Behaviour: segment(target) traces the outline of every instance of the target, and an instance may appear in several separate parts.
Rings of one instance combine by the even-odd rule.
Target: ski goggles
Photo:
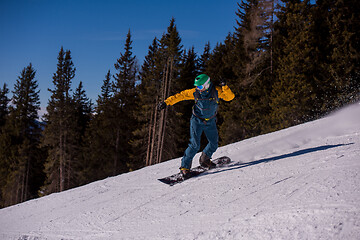
[[[195,87],[199,90],[208,89],[210,85],[210,78],[208,78],[208,80],[202,85]]]

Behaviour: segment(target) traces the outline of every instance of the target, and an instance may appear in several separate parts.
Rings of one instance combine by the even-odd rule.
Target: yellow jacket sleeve
[[[216,88],[217,92],[218,90],[218,97],[226,101],[230,101],[234,99],[235,95],[234,94],[228,86],[226,85],[227,86],[217,87]]]
[[[186,100],[194,100],[194,95],[193,95],[196,90],[196,88],[192,88],[194,89],[188,89],[174,95],[169,97],[165,100],[165,103],[168,105],[173,105],[181,101]]]

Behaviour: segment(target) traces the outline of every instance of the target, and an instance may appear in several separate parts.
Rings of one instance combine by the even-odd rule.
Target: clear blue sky
[[[126,35],[130,29],[133,41],[132,50],[141,65],[155,36],[161,38],[162,34],[166,32],[172,17],[174,17],[184,48],[188,49],[194,46],[197,53],[202,54],[205,45],[209,40],[212,50],[218,42],[223,42],[228,32],[233,32],[236,22],[237,0],[183,0],[179,1],[165,0],[142,1],[138,0],[31,0],[0,0],[0,87],[5,81],[12,92],[17,78],[20,74],[21,70],[31,62],[36,71],[36,79],[39,84],[41,107],[46,108],[50,95],[48,88],[53,89],[52,76],[56,72],[57,56],[62,45],[65,50],[71,50],[74,64],[77,70],[72,85],[73,91],[82,80],[88,97],[94,101],[100,93],[102,82],[108,70],[115,74],[114,64],[119,57],[124,48]],[[11,92],[8,97],[13,97]]]

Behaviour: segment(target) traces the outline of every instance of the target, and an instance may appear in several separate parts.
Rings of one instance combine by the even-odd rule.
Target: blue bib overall
[[[201,134],[204,132],[208,141],[207,145],[203,151],[210,159],[218,147],[218,132],[216,124],[216,114],[218,107],[217,96],[218,92],[215,90],[215,86],[211,84],[208,90],[200,93],[197,89],[194,94],[195,100],[195,104],[193,108],[193,114],[190,120],[190,141],[188,147],[185,152],[181,164],[181,168],[185,168],[190,169],[191,167],[193,158],[200,149]],[[214,93],[216,95],[214,98]]]

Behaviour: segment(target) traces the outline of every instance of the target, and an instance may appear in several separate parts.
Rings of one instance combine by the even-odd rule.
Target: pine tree
[[[114,76],[113,94],[112,103],[113,109],[112,109],[114,116],[112,120],[113,122],[114,139],[113,146],[114,147],[113,154],[113,159],[114,163],[113,167],[114,171],[113,175],[129,171],[128,170],[131,163],[130,157],[132,149],[130,143],[133,137],[133,132],[137,127],[135,119],[135,100],[137,95],[135,85],[137,78],[137,73],[138,69],[135,55],[134,57],[132,51],[132,43],[130,29],[128,32],[124,49],[124,53],[121,53],[119,58],[115,64],[117,72]]]
[[[97,114],[100,114],[104,112],[108,106],[108,102],[109,102],[112,96],[111,93],[111,88],[112,84],[111,79],[111,74],[110,70],[109,70],[105,77],[104,81],[103,79],[103,84],[101,88],[101,95],[98,96],[97,103]]]
[[[75,75],[76,70],[72,61],[70,49],[66,51],[61,47],[58,57],[57,71],[54,73],[53,78],[54,90],[48,89],[52,93],[47,108],[47,112],[44,116],[46,124],[44,131],[43,145],[48,148],[48,157],[46,161],[45,168],[47,176],[46,182],[43,188],[43,194],[66,190],[74,185],[72,181],[74,177],[73,166],[74,154],[74,150],[77,146],[74,137],[75,133],[74,132],[75,127],[74,116],[75,115],[74,102],[71,95],[71,83]]]
[[[83,137],[88,124],[90,121],[92,111],[92,104],[91,100],[87,97],[86,93],[83,87],[82,81],[81,80],[78,86],[73,95],[74,105],[76,112],[75,117],[76,115],[76,125],[78,128],[77,133],[78,131],[77,137],[80,137],[79,141],[82,142],[81,136],[82,137]]]
[[[137,162],[140,166],[147,165],[151,165],[155,162],[157,158],[155,149],[157,141],[158,117],[159,115],[156,107],[161,95],[160,90],[163,66],[162,65],[162,58],[159,49],[159,44],[157,38],[155,38],[149,48],[148,53],[141,68],[140,77],[141,82],[138,87],[139,97],[137,100],[137,109],[136,120],[139,124],[139,128],[134,133],[135,138],[131,146],[138,151],[133,156],[135,162]]]
[[[211,53],[210,48],[210,42],[207,42],[204,48],[204,50],[201,56],[200,56],[198,69],[200,73],[206,72],[208,68],[208,62],[210,58]]]
[[[111,102],[112,96],[112,85],[110,69],[106,75],[101,88],[101,93],[97,99],[97,105],[95,109],[95,113],[90,120],[89,127],[85,134],[85,143],[83,147],[83,156],[84,156],[81,173],[80,174],[81,184],[83,184],[102,179],[113,175],[114,174],[112,138],[113,140],[113,127],[112,129],[113,115]]]
[[[330,31],[329,45],[330,49],[329,62],[330,62],[329,67],[330,79],[333,81],[331,85],[334,90],[332,102],[335,107],[339,107],[345,104],[359,100],[360,96],[360,39],[359,32],[360,24],[359,17],[360,5],[359,1],[353,0],[329,0],[327,11],[327,21]]]
[[[312,115],[314,100],[316,96],[314,86],[315,85],[313,75],[314,73],[313,64],[311,57],[314,50],[311,31],[312,21],[310,12],[311,6],[308,1],[298,3],[298,1],[287,1],[283,8],[283,12],[279,24],[282,24],[283,32],[282,47],[278,62],[279,64],[277,72],[279,80],[274,85],[272,93],[272,102],[271,100],[273,127],[283,128],[298,124],[310,119]]]
[[[235,73],[233,70],[237,68],[237,57],[239,57],[235,54],[234,39],[233,34],[229,33],[224,42],[225,43],[218,43],[213,50],[207,63],[207,68],[205,73],[209,75],[212,81],[216,85],[220,84],[220,79],[226,79],[229,84],[235,79]]]
[[[12,101],[15,106],[14,110],[18,112],[19,120],[24,121],[20,124],[25,126],[24,130],[30,131],[31,126],[38,117],[37,111],[40,109],[39,104],[40,106],[39,93],[40,91],[36,90],[38,87],[37,81],[35,80],[35,76],[36,72],[33,68],[31,62],[28,67],[24,68],[14,87],[14,93]]]
[[[175,24],[175,19],[172,18],[166,34],[164,34],[160,41],[160,51],[166,61],[164,63],[161,88],[161,100],[164,100],[168,97],[176,93],[180,88],[178,87],[179,69],[179,65],[181,61],[182,51],[181,39]],[[178,122],[177,111],[175,107],[172,107],[160,112],[158,136],[159,135],[157,147],[157,163],[161,162],[168,159],[171,159],[181,154],[177,145],[176,144],[176,140],[180,132],[180,126]],[[164,143],[168,143],[165,148]]]
[[[311,24],[308,33],[312,50],[311,51],[311,58],[312,74],[315,98],[312,105],[313,109],[312,113],[313,117],[321,117],[325,113],[332,109],[334,92],[333,85],[333,80],[329,73],[329,62],[328,58],[331,54],[329,43],[330,41],[330,27],[327,21],[330,10],[323,1],[317,1],[316,5],[311,6],[309,14],[311,14]],[[280,45],[278,49],[281,49]]]
[[[92,110],[92,104],[90,99],[86,96],[86,92],[83,88],[82,80],[73,94],[74,112],[74,129],[72,129],[73,133],[73,139],[76,144],[74,145],[73,150],[73,159],[74,179],[71,185],[69,183],[69,187],[76,186],[80,184],[84,181],[82,172],[87,166],[87,159],[84,155],[85,147],[85,134],[88,129],[91,118]]]
[[[2,205],[6,206],[24,201],[36,197],[42,180],[41,162],[42,152],[39,145],[41,132],[40,125],[38,121],[38,111],[40,108],[38,85],[35,76],[36,72],[30,63],[27,67],[23,69],[14,87],[12,102],[13,104],[10,108],[8,120],[2,130],[1,139],[1,148],[0,157],[2,164],[1,170],[4,174],[1,181],[2,185]],[[8,169],[4,171],[4,167],[8,167]]]
[[[132,143],[139,150],[139,154],[145,159],[145,165],[155,164],[182,154],[181,149],[177,144],[179,139],[181,128],[178,116],[183,113],[177,111],[175,106],[159,113],[156,108],[158,102],[164,100],[171,95],[183,89],[184,85],[179,82],[180,66],[182,55],[182,49],[181,40],[175,24],[175,19],[172,18],[166,32],[159,41],[155,38],[146,57],[140,73],[141,82],[138,88],[139,92],[138,111],[138,120],[140,124],[140,128],[135,132],[136,140]]]
[[[184,51],[184,53],[181,58],[181,60],[179,64],[179,77],[177,81],[175,92],[177,92],[181,91],[185,89],[191,88],[195,85],[193,85],[195,77],[200,74],[199,69],[199,60],[197,55],[194,50],[194,46],[186,51]],[[186,102],[184,103],[188,103],[190,102]]]
[[[0,129],[5,125],[7,114],[8,116],[9,111],[8,106],[8,102],[9,104],[10,100],[7,96],[8,92],[9,94],[9,88],[8,90],[7,86],[5,82],[2,89],[0,89]]]
[[[6,83],[4,83],[3,87],[0,91],[0,208],[5,207],[3,194],[3,188],[6,184],[6,179],[9,173],[8,158],[9,152],[9,148],[11,145],[9,147],[9,136],[6,132],[4,127],[8,117],[9,112],[8,103],[11,101],[8,97],[9,90],[7,87]]]
[[[251,0],[238,3],[237,17],[235,31],[233,34],[229,34],[223,46],[219,46],[217,52],[222,48],[220,55],[214,50],[212,61],[216,60],[215,55],[219,60],[215,61],[215,68],[222,72],[221,77],[225,78],[236,96],[236,100],[229,103],[225,103],[220,112],[220,121],[223,117],[223,122],[220,126],[221,143],[226,144],[257,135],[268,130],[267,116],[270,110],[269,105],[269,97],[271,90],[273,77],[271,73],[272,68],[270,55],[271,41],[271,26],[270,21],[272,14],[271,2],[265,1]]]
[[[264,70],[260,66],[267,60],[269,51],[266,51],[269,43],[267,19],[269,15],[268,1],[264,0],[261,1],[257,0],[252,0],[250,1],[242,1],[238,6],[239,8],[236,14],[239,18],[237,21],[238,26],[236,27],[238,37],[241,34],[241,43],[243,43],[243,47],[246,61],[245,62],[245,79],[242,80],[246,84],[253,83],[262,74]],[[266,68],[270,69],[270,65]]]
[[[245,92],[242,97],[242,105],[241,118],[245,118],[247,122],[243,125],[244,137],[252,137],[270,131],[269,126],[269,119],[270,109],[269,104],[273,81],[273,63],[271,54],[272,48],[272,24],[271,20],[273,15],[273,2],[268,0],[262,0],[260,1],[250,1],[249,7],[245,13],[245,19],[250,22],[244,21],[244,27],[238,29],[241,33],[243,37],[245,54],[245,77],[240,88],[241,92]]]

